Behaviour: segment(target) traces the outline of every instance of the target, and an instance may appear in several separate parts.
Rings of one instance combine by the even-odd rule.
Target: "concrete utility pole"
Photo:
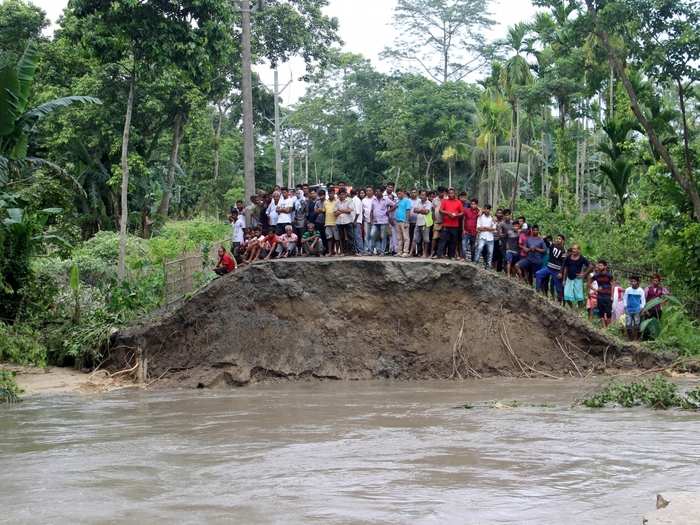
[[[276,185],[283,186],[283,174],[282,157],[280,137],[282,124],[285,119],[281,119],[280,114],[279,100],[283,92],[288,88],[292,81],[291,79],[281,90],[279,87],[279,81],[278,70],[275,66],[274,73],[274,124],[275,134],[274,141],[275,153]]]
[[[305,170],[304,183],[308,185],[309,179],[309,138],[307,134],[306,138],[305,149]]]
[[[294,138],[293,134],[290,134],[289,148],[288,171],[288,179],[287,188],[293,188],[294,184],[294,150],[293,148]]]
[[[240,4],[242,31],[242,86],[244,141],[244,166],[245,196],[247,201],[256,192],[255,175],[254,127],[253,118],[252,87],[252,64],[251,41],[251,9],[250,0],[240,0]]]

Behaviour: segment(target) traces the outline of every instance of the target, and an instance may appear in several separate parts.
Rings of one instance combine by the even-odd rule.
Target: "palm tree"
[[[599,150],[610,158],[610,163],[600,165],[600,170],[609,180],[618,199],[619,207],[617,211],[617,219],[620,226],[625,222],[624,207],[629,197],[628,188],[636,163],[629,159],[623,148],[624,143],[631,132],[641,130],[638,123],[630,119],[610,119],[603,125],[603,129],[609,139],[609,143],[603,143],[599,145]]]
[[[443,117],[438,121],[438,125],[441,131],[439,135],[431,141],[431,146],[441,151],[441,159],[448,164],[448,187],[453,187],[453,174],[456,162],[467,159],[469,155],[469,146],[466,142],[465,123],[459,121],[453,114],[448,117]]]
[[[500,181],[498,165],[498,145],[500,140],[508,136],[508,110],[507,103],[497,89],[489,86],[479,99],[477,116],[478,124],[478,135],[476,139],[477,146],[485,152],[488,187],[488,197],[491,202],[496,203],[500,196]]]
[[[510,160],[515,162],[515,172],[512,191],[513,208],[517,194],[520,158],[522,150],[520,128],[521,115],[520,92],[524,87],[530,85],[533,80],[530,65],[523,54],[528,47],[527,36],[530,30],[529,26],[523,23],[519,23],[509,28],[506,44],[514,53],[505,63],[500,73],[499,84],[505,95],[511,107],[512,114],[511,123],[511,149]]]
[[[48,162],[32,157],[28,157],[29,138],[39,121],[57,110],[78,103],[101,103],[97,98],[82,96],[72,96],[55,99],[42,104],[34,108],[28,108],[29,97],[38,64],[38,48],[34,42],[29,42],[23,55],[15,66],[9,65],[0,70],[0,183],[7,181],[12,171],[20,171],[24,166]]]

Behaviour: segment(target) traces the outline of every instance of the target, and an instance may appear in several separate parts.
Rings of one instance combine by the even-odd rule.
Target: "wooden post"
[[[139,346],[137,349],[137,358],[139,366],[137,369],[137,382],[140,384],[145,384],[147,380],[148,374],[148,363],[147,354]]]

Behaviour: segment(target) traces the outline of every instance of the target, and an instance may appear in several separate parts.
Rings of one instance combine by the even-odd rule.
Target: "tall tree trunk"
[[[118,273],[118,277],[121,282],[126,278],[126,269],[125,265],[127,236],[128,216],[128,191],[129,175],[128,154],[130,131],[133,110],[136,79],[135,63],[129,81],[129,91],[123,131],[121,154],[121,168],[122,172],[121,191],[121,208],[119,246]]]
[[[452,166],[453,166],[452,160],[451,159],[448,163],[448,187],[452,187],[452,174],[453,170]]]
[[[614,73],[614,69],[612,63],[610,66],[609,88],[609,92],[608,115],[611,120],[614,118],[614,79],[615,81]]]
[[[218,119],[215,131],[214,152],[214,159],[213,180],[217,181],[219,177],[220,167],[220,155],[221,137],[224,114],[223,106],[219,103],[217,105]]]
[[[548,160],[546,154],[546,135],[543,129],[541,135],[541,143],[542,161],[541,174],[541,197],[545,198],[547,194],[546,189],[546,179],[548,176]]]
[[[692,159],[689,144],[689,133],[686,115],[685,92],[685,88],[683,87],[681,79],[676,79],[681,115],[681,119],[683,136],[685,167],[686,175],[689,179],[693,179]]]
[[[581,182],[579,202],[579,210],[583,213],[584,188],[586,187],[586,181],[588,178],[588,120],[584,115],[583,120],[583,141],[581,153]]]
[[[279,102],[280,94],[278,70],[275,66],[274,73],[274,137],[275,159],[275,171],[276,175],[275,179],[276,185],[283,186],[283,181],[282,154],[281,149],[280,136],[281,132],[280,127],[281,126]]]
[[[692,173],[681,173],[667,148],[662,142],[641,108],[636,91],[626,72],[626,67],[623,61],[617,54],[616,50],[610,42],[610,38],[607,32],[595,26],[595,32],[608,54],[608,58],[617,76],[622,83],[629,98],[632,110],[641,125],[645,131],[652,148],[662,159],[671,173],[672,177],[686,194],[693,207],[693,216],[696,221],[700,221],[700,194]],[[586,0],[589,13],[593,16],[594,25],[597,21],[597,14],[594,0]]]
[[[167,176],[163,193],[157,213],[162,219],[166,219],[168,215],[174,187],[175,183],[175,177],[178,161],[178,157],[179,149],[182,137],[183,119],[183,115],[179,112],[175,115],[173,127],[173,133],[169,163]]]
[[[581,159],[581,141],[579,136],[577,134],[576,147],[576,152],[575,175],[575,203],[578,208],[579,202],[579,189],[580,181]]]
[[[306,138],[305,149],[305,168],[304,183],[307,184],[309,183],[309,139],[308,134]]]
[[[294,184],[294,157],[293,140],[290,136],[289,150],[288,165],[288,174],[287,187],[292,188]]]
[[[520,142],[517,153],[516,162],[516,170],[513,185],[511,197],[511,210],[515,212],[516,206],[516,202],[518,195],[519,191],[519,167],[522,148],[522,142]]]
[[[425,175],[426,181],[429,181],[431,168],[433,163],[433,159],[432,157],[430,158],[425,158],[426,162],[426,166]]]
[[[516,106],[516,142],[517,146],[516,161],[515,159],[516,166],[513,185],[511,195],[511,210],[515,211],[516,202],[519,191],[519,171],[522,149],[522,143],[520,135],[520,112],[519,107]]]
[[[241,49],[242,65],[242,76],[241,81],[243,104],[244,151],[244,165],[245,197],[247,202],[255,192],[255,164],[252,89],[251,18],[250,0],[240,0],[242,35]]]

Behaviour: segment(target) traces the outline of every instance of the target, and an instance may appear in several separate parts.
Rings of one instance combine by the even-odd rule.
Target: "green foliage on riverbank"
[[[22,391],[15,382],[15,374],[12,372],[4,370],[0,370],[0,403],[12,403],[17,402],[21,399],[19,397]]]
[[[680,408],[691,410],[700,410],[700,387],[684,393],[679,391],[679,387],[659,374],[652,379],[627,383],[613,381],[598,393],[581,401],[584,406],[591,408],[601,408],[615,405],[627,408],[639,406],[656,409]]]
[[[46,347],[38,340],[36,332],[30,326],[22,324],[23,325],[10,326],[0,323],[0,362],[6,361],[21,365],[32,365],[40,367],[46,367],[48,358]]]
[[[170,222],[163,225],[150,240],[130,236],[128,242],[127,279],[120,283],[116,277],[116,268],[118,256],[118,235],[113,232],[101,232],[67,252],[55,250],[48,256],[31,258],[27,286],[23,289],[25,300],[12,324],[0,324],[0,360],[42,366],[49,364],[87,366],[98,364],[106,344],[114,331],[130,321],[153,312],[163,304],[165,279],[164,262],[187,252],[208,252],[213,243],[223,240],[230,234],[230,226],[224,223],[199,218],[190,221]],[[209,275],[203,268],[201,283],[205,282]]]

